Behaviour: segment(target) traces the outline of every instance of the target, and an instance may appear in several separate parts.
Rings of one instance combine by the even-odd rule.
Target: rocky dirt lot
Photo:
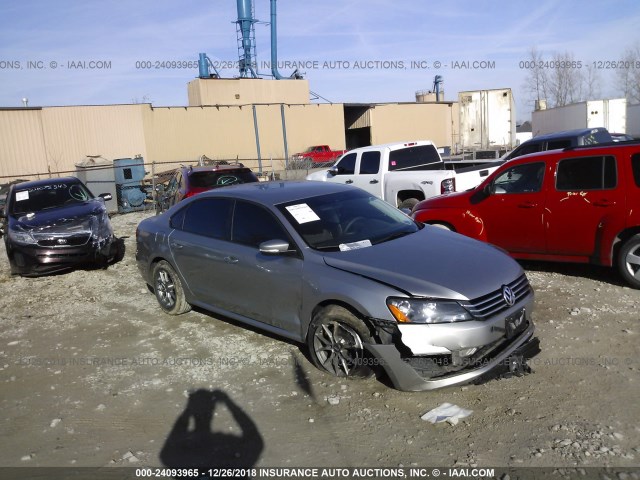
[[[178,466],[194,459],[258,466],[359,466],[378,467],[415,466],[610,466],[633,467],[640,465],[640,309],[640,292],[624,287],[612,270],[583,266],[525,264],[526,271],[537,293],[535,320],[542,352],[530,362],[534,374],[430,392],[402,393],[375,379],[355,381],[336,380],[313,368],[300,346],[265,335],[198,310],[176,318],[162,313],[135,266],[135,227],[148,212],[113,217],[116,233],[127,238],[125,260],[104,270],[82,270],[36,279],[10,277],[3,243],[0,253],[0,462],[1,466]],[[427,423],[419,417],[446,401],[474,411],[457,425]]]

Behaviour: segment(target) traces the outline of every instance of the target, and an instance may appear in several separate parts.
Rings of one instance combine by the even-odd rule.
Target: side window
[[[353,153],[343,157],[337,164],[338,171],[338,175],[354,174],[357,154]]]
[[[370,151],[362,154],[360,162],[360,167],[359,174],[376,174],[379,172],[381,153],[378,151]]]
[[[195,234],[223,240],[228,239],[231,215],[231,209],[233,204],[232,200],[220,198],[209,198],[192,202],[187,208],[184,218],[182,230]]]
[[[505,171],[494,180],[494,193],[499,194],[526,193],[538,192],[541,191],[546,163],[542,162],[524,164],[515,166]]]
[[[549,141],[547,145],[547,150],[562,149],[567,148],[571,146],[571,140],[567,139],[565,140],[561,140]]]
[[[171,217],[170,222],[170,227],[176,229],[182,230],[184,221],[185,214],[188,207],[187,208],[183,208],[177,212]]]
[[[609,156],[599,156],[597,157],[585,157],[571,158],[562,160],[558,163],[556,179],[556,190],[561,191],[587,190],[610,189],[615,188],[617,184],[617,178],[615,157]]]
[[[281,225],[271,213],[262,207],[247,202],[237,201],[234,212],[234,216],[232,232],[232,241],[241,244],[257,248],[262,242],[275,239],[280,240],[289,241],[289,236]]]
[[[640,187],[640,153],[637,153],[632,156],[631,162],[634,180],[637,187]]]
[[[538,142],[533,142],[531,143],[523,144],[512,152],[509,156],[509,159],[515,158],[527,154],[539,152],[541,149],[541,144]]]

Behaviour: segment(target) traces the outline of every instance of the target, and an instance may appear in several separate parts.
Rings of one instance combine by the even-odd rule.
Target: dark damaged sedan
[[[498,367],[522,370],[524,350],[537,348],[532,317],[534,294],[521,267],[499,249],[454,233],[418,223],[381,200],[358,188],[321,182],[274,182],[227,187],[185,200],[159,216],[141,221],[137,231],[137,261],[144,279],[153,288],[161,308],[170,315],[184,313],[193,305],[305,344],[313,361],[318,368],[336,376],[367,376],[381,366],[397,388],[404,390],[427,390],[468,382]]]
[[[115,239],[104,202],[112,197],[108,193],[96,198],[81,181],[73,177],[68,177],[19,183],[11,186],[3,214],[5,225],[5,245],[11,268],[11,273],[27,276],[35,276],[65,270],[82,264],[93,263],[105,263],[117,257],[120,249],[119,242]]]

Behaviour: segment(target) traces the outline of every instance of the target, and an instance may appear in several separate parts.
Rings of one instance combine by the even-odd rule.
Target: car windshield
[[[11,214],[16,215],[38,212],[42,210],[56,208],[67,205],[83,203],[93,198],[91,192],[81,183],[52,183],[45,185],[41,185],[28,188],[20,188],[19,184],[13,191],[12,199]]]
[[[235,170],[230,170],[228,171],[212,171],[192,172],[189,176],[189,180],[191,187],[198,188],[213,188],[227,185],[256,182],[258,180],[251,171]]]
[[[353,191],[318,196],[278,205],[279,210],[286,216],[293,227],[311,248],[330,251],[343,251],[366,247],[394,239],[418,231],[421,227],[400,211],[383,201],[363,191],[354,189]]]

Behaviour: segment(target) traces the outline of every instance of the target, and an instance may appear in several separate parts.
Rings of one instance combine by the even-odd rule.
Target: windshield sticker
[[[33,187],[28,190],[30,192],[45,190],[51,190],[66,189],[68,185],[64,184],[48,184],[50,185],[46,185],[35,187]]]
[[[29,198],[29,192],[27,191],[17,191],[15,197],[16,201],[21,201],[28,200]]]
[[[301,204],[288,206],[286,208],[289,212],[299,224],[301,224],[320,220],[316,213],[305,203]]]
[[[371,241],[367,239],[368,240],[363,240],[361,241],[344,244],[340,244],[339,247],[340,251],[347,251],[359,249],[369,247],[373,246],[372,245]]]

